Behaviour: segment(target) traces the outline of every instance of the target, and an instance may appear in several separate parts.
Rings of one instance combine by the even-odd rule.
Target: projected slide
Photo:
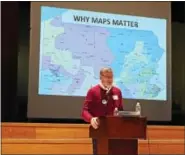
[[[112,14],[88,11],[58,8],[42,6],[41,9],[40,56],[39,79],[39,95],[86,96],[87,90],[91,87],[99,82],[99,72],[102,67],[111,67],[114,72],[114,82],[122,91],[123,97],[129,99],[163,100],[166,100],[166,20],[164,19],[150,18],[135,16]]]

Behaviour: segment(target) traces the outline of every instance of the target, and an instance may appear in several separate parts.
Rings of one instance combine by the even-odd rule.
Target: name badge
[[[118,96],[116,95],[111,96],[113,97],[113,100],[118,100]]]
[[[107,102],[104,98],[102,101],[102,104],[106,105],[107,103]]]

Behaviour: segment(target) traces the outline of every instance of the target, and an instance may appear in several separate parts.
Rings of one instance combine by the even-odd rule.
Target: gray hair
[[[109,67],[103,67],[100,71],[100,76],[104,74],[102,73],[108,73],[106,72],[110,73],[113,73],[112,69]]]

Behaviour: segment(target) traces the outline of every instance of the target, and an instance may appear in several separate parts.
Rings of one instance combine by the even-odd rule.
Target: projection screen
[[[81,111],[86,94],[89,88],[99,83],[99,72],[101,67],[111,67],[114,72],[114,82],[122,91],[124,107],[125,110],[134,110],[136,102],[140,101],[142,109],[142,115],[147,117],[149,121],[167,121],[171,120],[171,28],[171,9],[170,2],[31,2],[31,17],[29,73],[28,118],[81,118]]]

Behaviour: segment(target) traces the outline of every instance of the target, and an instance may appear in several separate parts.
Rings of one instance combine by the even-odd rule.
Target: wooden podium
[[[106,154],[109,155],[137,155],[138,153],[138,139],[146,139],[146,132],[147,122],[146,117],[126,117],[112,116],[109,116],[105,117],[101,117],[100,120],[100,125],[98,129],[93,129],[90,125],[90,131],[89,133],[91,138],[96,139],[97,139],[97,144],[96,142],[97,148],[97,154],[100,155]]]

